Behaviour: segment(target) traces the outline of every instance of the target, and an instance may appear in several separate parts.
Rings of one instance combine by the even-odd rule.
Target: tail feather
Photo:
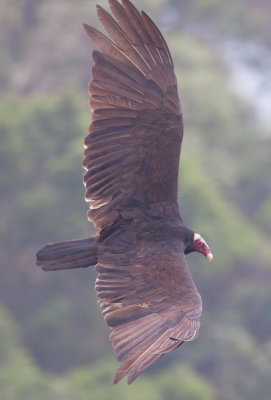
[[[97,264],[96,245],[96,237],[91,238],[83,239],[60,242],[55,243],[46,245],[39,250],[36,256],[36,265],[40,266],[43,270],[48,271],[53,271],[58,270],[69,269],[84,268],[93,265]]]

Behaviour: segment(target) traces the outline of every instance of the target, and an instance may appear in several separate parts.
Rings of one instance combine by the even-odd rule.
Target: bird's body
[[[92,72],[92,80],[89,86],[90,106],[93,112],[92,123],[85,141],[86,150],[83,165],[87,169],[83,179],[86,186],[86,200],[90,202],[89,218],[98,230],[98,234],[92,238],[47,245],[37,253],[37,263],[45,270],[71,269],[95,265],[98,273],[96,289],[105,320],[111,329],[110,337],[119,361],[123,362],[114,379],[114,384],[128,373],[128,383],[132,382],[141,371],[162,355],[184,342],[193,340],[198,334],[201,311],[201,299],[192,279],[184,256],[192,251],[199,251],[211,259],[211,252],[205,241],[184,225],[180,215],[177,200],[179,158],[183,133],[182,114],[177,89],[177,83],[169,50],[159,30],[144,12],[139,13],[129,0],[123,0],[122,5],[115,0],[108,0],[117,21],[98,5],[98,15],[112,41],[92,27],[85,25],[86,32],[100,50],[93,53],[94,65]]]

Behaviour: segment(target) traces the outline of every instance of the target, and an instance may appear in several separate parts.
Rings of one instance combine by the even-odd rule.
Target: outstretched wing
[[[190,341],[196,338],[199,329],[201,310],[201,299],[192,279],[185,260],[182,244],[172,241],[156,242],[138,241],[133,238],[134,232],[124,231],[116,233],[102,251],[102,255],[98,259],[99,263],[97,267],[98,275],[96,286],[100,304],[104,309],[103,313],[106,321],[111,329],[110,339],[114,347],[118,360],[123,362],[116,374],[113,382],[116,383],[128,373],[128,383],[132,382],[144,369],[162,355],[179,346],[185,341]]]
[[[116,21],[101,7],[97,6],[99,18],[110,36],[112,41],[92,27],[85,25],[86,32],[94,42],[101,52],[94,51],[93,56],[95,64],[92,71],[92,80],[89,86],[90,106],[93,112],[92,123],[85,141],[86,150],[83,165],[87,170],[84,176],[84,182],[86,186],[86,200],[90,202],[89,219],[93,221],[96,227],[103,229],[113,224],[119,217],[123,209],[156,202],[177,202],[177,185],[179,158],[182,136],[182,121],[181,110],[177,92],[177,85],[171,57],[166,43],[158,29],[144,12],[140,14],[129,0],[122,0],[122,5],[116,0],[108,0]]]

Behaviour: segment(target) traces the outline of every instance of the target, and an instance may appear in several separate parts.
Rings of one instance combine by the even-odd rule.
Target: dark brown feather
[[[52,271],[68,269],[83,268],[93,265],[97,264],[96,243],[96,237],[92,238],[73,240],[63,242],[59,242],[46,245],[39,250],[36,256],[36,265],[41,266],[42,269],[46,271]]]

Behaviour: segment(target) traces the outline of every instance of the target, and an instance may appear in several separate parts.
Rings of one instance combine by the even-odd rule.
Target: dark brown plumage
[[[99,50],[93,52],[94,66],[92,70],[92,80],[89,86],[90,106],[93,113],[88,135],[85,140],[86,147],[83,165],[86,169],[84,180],[86,188],[86,200],[90,202],[89,219],[99,231],[97,237],[47,245],[37,253],[37,263],[45,270],[53,270],[78,268],[96,264],[98,274],[96,289],[105,320],[111,329],[110,338],[118,359],[122,363],[114,378],[115,384],[128,373],[128,383],[132,382],[140,372],[162,355],[177,347],[183,342],[195,339],[199,330],[201,310],[201,299],[189,272],[184,255],[196,249],[211,259],[210,249],[202,238],[184,226],[179,213],[177,197],[179,157],[183,132],[183,123],[172,59],[165,41],[157,27],[143,11],[141,15],[129,0],[122,0],[122,5],[116,0],[108,0],[115,19],[97,5],[98,15],[111,40],[91,26],[84,25],[87,33]]]

